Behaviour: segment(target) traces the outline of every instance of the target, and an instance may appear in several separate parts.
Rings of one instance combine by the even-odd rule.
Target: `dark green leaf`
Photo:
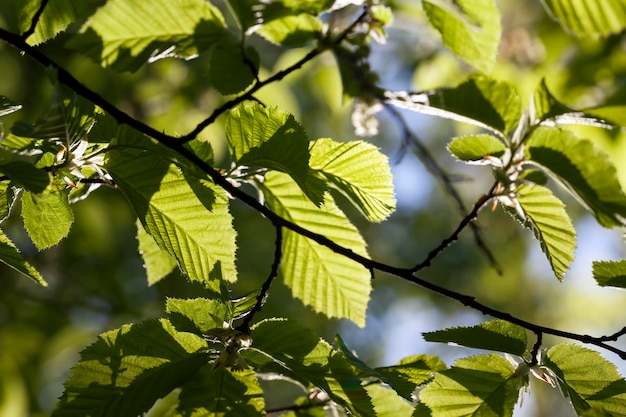
[[[389,384],[397,393],[409,401],[413,400],[412,395],[417,388],[433,379],[436,372],[441,371],[446,369],[446,365],[437,357],[429,355],[416,355],[402,359],[398,364],[393,366],[376,368],[376,371],[385,376],[385,382]]]
[[[494,0],[457,0],[453,2],[433,0],[424,0],[422,4],[431,24],[441,33],[444,45],[484,74],[489,73],[495,64],[501,32],[500,15]]]
[[[259,66],[259,57],[257,52],[252,48],[248,48],[244,51],[238,41],[229,37],[225,37],[214,45],[211,50],[209,60],[209,76],[212,84],[221,94],[234,94],[244,90],[251,85],[256,78]]]
[[[515,376],[513,367],[502,355],[490,354],[458,359],[450,369],[439,372],[431,383],[420,392],[420,399],[430,408],[433,417],[460,417],[464,416],[483,417],[511,417],[518,397],[519,385],[519,378]]]
[[[0,172],[10,179],[14,184],[23,188],[35,194],[41,194],[47,189],[50,184],[51,178],[49,173],[36,167],[30,163],[18,159],[18,157],[0,148]],[[9,160],[14,158],[14,160]]]
[[[478,134],[474,135],[464,136],[454,138],[448,146],[448,149],[455,157],[464,162],[473,163],[488,163],[486,156],[501,157],[504,153],[506,148],[502,141],[491,135],[483,134]]]
[[[230,0],[228,1],[239,21],[242,31],[250,33],[250,28],[258,30],[257,24],[260,27],[274,20],[289,16],[293,16],[305,13],[311,15],[315,16],[327,9],[333,4],[333,0],[277,0],[270,2],[259,0]]]
[[[588,140],[577,138],[572,132],[556,128],[539,127],[533,131],[526,143],[527,158],[544,167],[561,181],[595,216],[604,227],[622,226],[626,221],[626,197],[618,180],[616,169],[607,155]]]
[[[15,103],[5,96],[1,95],[0,96],[0,117],[7,115],[16,111],[20,110],[22,107],[21,105]],[[0,133],[0,138],[2,137]]]
[[[619,261],[593,261],[593,275],[599,286],[606,286],[622,288],[626,288],[626,260]]]
[[[451,328],[439,331],[429,332],[423,334],[425,340],[432,342],[453,343],[468,347],[511,353],[520,356],[524,354],[526,350],[527,338],[526,332],[523,328],[502,320],[492,320],[472,327],[461,327]]]
[[[118,329],[100,335],[97,341],[82,352],[80,362],[72,370],[72,374],[65,384],[65,391],[56,409],[53,413],[52,417],[97,416],[134,416],[146,412],[156,400],[164,396],[174,389],[193,379],[200,368],[208,362],[207,345],[202,338],[190,333],[179,333],[166,319],[146,321],[138,324],[126,325]]]

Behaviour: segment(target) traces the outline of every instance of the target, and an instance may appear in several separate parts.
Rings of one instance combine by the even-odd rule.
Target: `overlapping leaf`
[[[625,223],[626,215],[626,197],[618,180],[616,169],[606,154],[589,141],[577,138],[572,132],[555,128],[540,127],[534,130],[526,143],[526,151],[528,159],[544,167],[558,178],[594,215],[601,224],[606,227],[620,226]]]
[[[500,157],[504,154],[506,148],[503,142],[492,135],[482,134],[462,136],[453,139],[448,146],[448,150],[457,158],[463,162],[480,164],[489,162],[486,158],[487,156]]]
[[[38,196],[26,191],[22,197],[22,216],[25,227],[31,239],[37,248],[41,250],[48,248],[57,244],[68,235],[74,219],[72,210],[70,207],[68,197],[68,190],[55,187],[51,187],[50,191]]]
[[[26,260],[12,241],[0,230],[0,261],[13,269],[30,278],[42,286],[47,286],[47,284],[38,271],[28,262]]]
[[[146,139],[138,138],[124,128],[120,128],[117,147],[108,153],[106,164],[107,169],[134,209],[147,232],[152,236],[159,247],[176,259],[183,272],[192,280],[219,286],[212,278],[217,276],[229,281],[236,280],[235,257],[235,232],[232,225],[232,218],[228,209],[228,199],[223,190],[207,181],[187,175],[177,166],[167,161],[159,154],[140,149],[154,146]]]
[[[333,4],[333,0],[279,0],[270,2],[266,2],[261,0],[229,0],[228,2],[237,17],[242,30],[249,33],[258,29],[264,25],[281,18],[304,14],[315,16],[327,9]]]
[[[511,353],[520,356],[524,354],[526,350],[527,338],[526,332],[523,328],[502,320],[492,320],[472,327],[460,327],[450,328],[438,331],[423,333],[425,341],[433,342],[452,343],[468,347]]]
[[[555,373],[559,380],[559,384],[564,394],[569,397],[576,411],[580,414],[591,407],[606,411],[613,416],[626,416],[626,382],[618,372],[615,366],[602,357],[598,352],[579,346],[571,344],[559,344],[548,350],[544,364]]]
[[[521,117],[521,99],[513,86],[507,83],[496,81],[484,76],[474,76],[453,88],[443,88],[420,94],[412,94],[389,92],[385,93],[386,101],[397,106],[422,113],[476,125],[488,129],[501,136],[516,128]]]
[[[503,417],[512,416],[514,406],[518,398],[519,384],[519,378],[515,376],[513,366],[502,356],[495,354],[490,354],[458,359],[451,368],[437,373],[434,380],[420,392],[420,399],[432,411],[432,417]]]
[[[495,64],[501,32],[500,15],[494,0],[457,0],[453,2],[438,0],[424,0],[422,5],[432,25],[441,33],[444,45],[484,74],[489,73]]]
[[[573,261],[576,244],[576,232],[562,202],[547,188],[537,185],[522,185],[517,190],[519,203],[527,219],[518,218],[522,224],[532,230],[535,237],[539,240],[542,250],[546,256],[556,277],[560,280]],[[510,213],[517,217],[517,212],[511,209]]]
[[[253,327],[252,332],[253,345],[254,349],[242,352],[248,363],[252,365],[261,372],[276,372],[287,376],[301,383],[308,388],[317,387],[325,391],[332,400],[356,414],[365,417],[375,415],[372,404],[361,382],[353,372],[353,367],[343,355],[333,350],[329,344],[315,336],[310,331],[291,321],[274,319],[261,322]]]
[[[348,318],[362,327],[365,323],[365,313],[371,289],[371,276],[368,270],[361,265],[295,232],[284,230],[282,268],[285,280],[295,296],[318,311],[330,317]],[[365,243],[357,230],[336,206],[330,195],[326,195],[324,204],[318,208],[307,198],[288,175],[276,172],[269,172],[261,185],[268,207],[277,214],[311,231],[325,236],[334,242],[363,256],[367,256]]]
[[[65,391],[52,416],[59,417],[83,415],[114,416],[132,416],[141,414],[149,410],[155,401],[193,378],[201,367],[209,361],[206,353],[207,345],[203,338],[189,333],[177,332],[166,319],[148,321],[132,325],[125,325],[119,329],[110,331],[100,335],[97,341],[82,352],[80,361],[72,370],[72,374],[65,384]]]
[[[622,288],[626,288],[626,260],[619,261],[593,261],[593,275],[599,286],[608,286]]]
[[[206,334],[209,330],[216,329],[223,329],[224,322],[229,319],[228,314],[229,312],[226,304],[218,300],[202,298],[186,299],[168,298],[166,305],[166,310],[170,321],[178,331],[184,331],[198,334],[199,335]]]
[[[392,389],[381,384],[371,384],[366,387],[367,394],[371,398],[375,411],[377,417],[411,417],[413,413],[414,409],[412,404],[400,396]]]
[[[376,368],[376,371],[383,375],[386,383],[390,385],[398,394],[408,400],[412,400],[413,393],[417,387],[426,383],[434,378],[435,373],[446,369],[446,365],[436,356],[420,354],[408,357],[401,360],[398,364],[393,366]]]
[[[285,16],[266,23],[258,30],[258,34],[262,36],[268,40],[277,44],[289,47],[300,47],[320,38],[323,30],[323,25],[320,20],[310,14],[302,13],[303,14]]]
[[[251,48],[244,49],[238,40],[225,35],[224,37],[211,48],[209,60],[209,75],[212,85],[221,93],[226,95],[237,93],[246,89],[256,78],[258,71],[260,59],[255,49]]]
[[[372,145],[359,141],[345,142],[341,143],[328,139],[320,139],[313,142],[310,147],[311,156],[310,167],[319,173],[333,186],[351,200],[370,221],[381,221],[388,217],[395,209],[395,200],[391,173],[387,157],[381,153]]]
[[[171,257],[168,253],[160,249],[150,234],[147,233],[139,221],[137,221],[137,237],[139,253],[141,255],[147,275],[148,284],[152,285],[164,278],[173,271],[177,264],[175,259]]]
[[[77,36],[70,41],[69,46],[79,50],[101,65],[122,71],[126,70],[134,71],[147,62],[167,57],[178,57],[189,59],[208,49],[221,39],[228,35],[224,27],[224,20],[217,8],[205,0],[156,0],[148,2],[140,0],[110,0],[90,17]]]
[[[626,4],[621,0],[544,0],[543,3],[550,15],[560,23],[566,30],[579,36],[607,36],[611,34],[621,32],[626,26]]]

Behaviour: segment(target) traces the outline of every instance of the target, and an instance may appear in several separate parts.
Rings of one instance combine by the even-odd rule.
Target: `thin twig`
[[[278,276],[278,270],[282,257],[282,226],[275,225],[276,235],[274,257],[270,272],[267,278],[264,282],[262,286],[255,305],[254,306],[237,329],[245,333],[249,333],[250,329],[250,325],[256,313],[261,311],[267,297],[273,281]]]
[[[510,314],[487,306],[475,300],[475,298],[440,286],[415,276],[412,269],[396,267],[364,257],[322,235],[310,231],[281,217],[270,210],[253,197],[230,183],[216,170],[189,150],[176,138],[161,132],[130,116],[81,83],[66,70],[39,50],[29,45],[19,36],[0,28],[0,38],[22,51],[43,65],[56,69],[58,80],[111,115],[120,123],[126,124],[138,131],[151,137],[188,160],[209,176],[215,184],[223,188],[227,193],[243,202],[273,223],[276,227],[281,226],[307,238],[370,269],[375,269],[395,276],[435,293],[456,301],[467,307],[487,315],[507,321],[534,332],[540,332],[596,346],[614,353],[626,361],[626,352],[606,343],[605,337],[596,337],[569,332],[532,323]]]
[[[441,182],[445,190],[452,198],[456,204],[461,216],[468,216],[468,211],[461,197],[452,182],[450,175],[440,166],[410,127],[404,118],[397,109],[388,103],[383,101],[385,108],[397,121],[402,129],[404,137],[408,139],[414,151],[429,172],[437,179]],[[484,241],[480,232],[480,229],[476,223],[472,222],[469,225],[474,236],[475,243],[487,258],[491,266],[501,275],[503,270]]]
[[[626,327],[625,327],[620,330],[610,335],[606,336],[599,337],[600,340],[605,341],[616,341],[621,337],[625,335],[626,335]]]
[[[49,1],[50,0],[42,0],[41,4],[33,16],[30,26],[21,36],[25,40],[33,34],[34,34],[37,25]]]
[[[533,346],[531,353],[531,359],[530,364],[533,365],[537,365],[539,358],[539,349],[540,349],[542,345],[543,333],[541,332],[535,332],[536,338],[535,344]]]

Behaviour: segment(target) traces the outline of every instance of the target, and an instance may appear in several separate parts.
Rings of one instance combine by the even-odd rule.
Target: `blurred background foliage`
[[[75,220],[70,236],[58,246],[38,254],[22,227],[17,206],[4,228],[51,285],[44,289],[2,265],[0,269],[0,417],[43,416],[52,410],[79,352],[98,334],[126,323],[163,315],[165,298],[204,296],[203,289],[175,273],[153,286],[148,286],[135,241],[135,218],[123,197],[117,190],[102,188],[74,206]],[[477,248],[469,230],[420,275],[526,320],[571,331],[606,335],[624,326],[624,293],[595,286],[591,276],[591,260],[623,258],[622,235],[599,227],[576,203],[563,194],[579,235],[577,261],[561,283],[555,280],[535,240],[500,209],[481,211],[478,224],[503,273],[499,274]],[[527,104],[532,91],[544,76],[556,96],[573,107],[598,104],[626,94],[626,33],[599,40],[580,40],[564,32],[546,13],[538,0],[500,0],[504,31],[494,77],[514,84]],[[375,279],[366,329],[324,318],[292,298],[288,289],[279,281],[272,290],[261,316],[286,316],[297,320],[330,340],[340,331],[346,343],[371,365],[389,365],[410,354],[434,352],[449,363],[456,357],[469,354],[467,349],[424,343],[420,333],[450,326],[477,324],[486,318],[411,284],[380,274]],[[64,47],[68,34],[64,34],[40,47],[79,79],[130,114],[166,132],[185,134],[224,100],[209,84],[206,60],[161,60],[132,74],[106,70]],[[387,222],[371,225],[352,216],[367,240],[372,258],[398,266],[413,266],[455,229],[461,217],[450,197],[411,150],[396,119],[382,111],[380,133],[370,140],[392,159],[399,210]],[[418,1],[389,1],[396,14],[386,45],[373,44],[371,64],[386,89],[416,91],[456,84],[472,70],[442,47],[439,37],[427,23]],[[353,103],[342,98],[340,77],[333,58],[328,52],[288,77],[260,91],[258,99],[293,113],[312,138],[331,137],[337,140],[357,140],[350,119]],[[451,138],[469,127],[401,111],[418,138],[451,177],[468,207],[489,188],[493,178],[487,167],[467,167],[454,161],[445,148]],[[44,69],[12,48],[0,43],[0,93],[23,105],[24,109],[3,119],[6,129],[16,120],[35,121],[43,113],[52,88]],[[269,272],[273,248],[273,230],[267,221],[237,201],[232,204],[239,247],[238,253],[239,281],[232,290],[235,297],[259,287]],[[545,384],[535,384],[519,415],[574,415],[557,393]],[[284,50],[255,37],[251,42],[260,53],[263,77],[286,67],[305,54],[307,48]],[[623,132],[587,128],[579,132],[602,145],[618,168],[622,182],[626,184],[626,148]],[[201,134],[215,146],[217,164],[226,165],[223,129],[219,122]],[[0,26],[16,30],[15,8],[10,0],[0,2]],[[281,406],[282,386],[268,402],[268,408]],[[84,7],[95,8],[104,0],[88,0]],[[617,357],[606,356],[624,371],[626,367]],[[159,415],[158,404],[150,414]]]

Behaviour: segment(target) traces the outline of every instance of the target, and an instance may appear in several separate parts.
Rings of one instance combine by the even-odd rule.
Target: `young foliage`
[[[588,36],[592,37],[605,36],[622,31],[626,26],[626,6],[621,0],[544,0],[543,3],[550,15],[562,25],[564,29],[580,37]]]
[[[599,286],[607,286],[621,288],[626,288],[626,260],[619,261],[593,261],[593,275]]]
[[[24,221],[24,225],[31,239],[37,248],[41,250],[48,248],[57,244],[68,234],[74,219],[73,212],[70,207],[68,199],[68,190],[64,188],[65,183],[56,184],[47,192],[44,195],[38,196],[26,191],[22,196],[22,217]]]
[[[488,164],[487,156],[500,158],[505,153],[506,148],[502,141],[491,135],[482,134],[473,135],[457,137],[452,140],[448,146],[448,150],[457,158],[461,161],[468,163],[483,164]]]
[[[146,273],[148,284],[152,285],[164,278],[176,268],[177,264],[176,260],[170,256],[167,252],[162,251],[151,236],[147,233],[139,220],[137,220],[137,237],[139,254],[141,255]]]

